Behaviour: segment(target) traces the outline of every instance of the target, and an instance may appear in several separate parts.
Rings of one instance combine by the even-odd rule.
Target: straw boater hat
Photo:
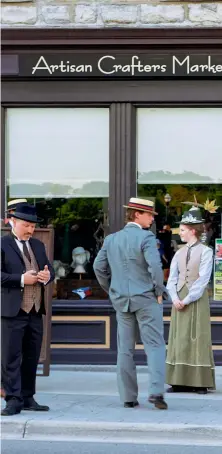
[[[15,210],[17,206],[21,205],[22,204],[27,203],[27,200],[25,199],[16,199],[9,201],[7,205],[7,209],[6,212],[8,212],[12,210]]]
[[[143,211],[148,212],[154,215],[155,215],[159,214],[155,212],[154,209],[154,204],[152,201],[138,198],[130,198],[128,205],[122,205],[126,208],[135,209],[133,210],[139,211]]]

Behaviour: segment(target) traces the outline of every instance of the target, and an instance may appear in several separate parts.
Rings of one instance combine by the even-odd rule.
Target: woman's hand
[[[176,300],[175,301],[174,299],[173,304],[177,310],[183,310],[185,306],[185,305],[182,300],[181,302],[179,299]]]

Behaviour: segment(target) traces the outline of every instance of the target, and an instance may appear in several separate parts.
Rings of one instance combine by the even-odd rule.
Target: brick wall
[[[93,28],[116,27],[141,27],[139,28],[152,27],[222,27],[222,1],[214,2],[187,1],[173,0],[89,0],[2,0],[2,10],[1,19],[2,27],[17,27],[22,28],[26,27],[69,28]]]

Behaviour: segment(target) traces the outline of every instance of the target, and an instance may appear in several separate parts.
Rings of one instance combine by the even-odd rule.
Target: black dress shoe
[[[133,402],[125,402],[124,405],[125,408],[133,408],[139,405],[139,402],[137,401]]]
[[[165,391],[168,393],[172,393],[187,392],[193,392],[193,388],[192,387],[176,385],[173,385]]]
[[[164,400],[164,398],[162,394],[158,394],[160,395],[150,395],[148,399],[149,402],[155,405],[155,407],[162,410],[162,409],[164,410],[168,409],[168,405],[167,404]]]
[[[14,397],[13,397],[7,401],[6,406],[1,412],[1,416],[10,416],[21,413],[22,408],[22,402],[18,399]]]
[[[198,393],[199,394],[207,394],[208,393],[208,389],[204,387],[200,387],[198,388],[194,388],[194,392]]]
[[[36,402],[34,398],[33,397],[31,398],[24,398],[24,404],[23,408],[24,410],[33,411],[49,411],[49,407],[45,405],[40,405]]]

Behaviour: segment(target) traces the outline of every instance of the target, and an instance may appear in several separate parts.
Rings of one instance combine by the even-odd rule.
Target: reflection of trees
[[[185,185],[175,184],[163,184],[165,185],[157,184],[138,184],[138,196],[144,197],[155,197],[156,202],[156,209],[160,216],[156,219],[165,218],[165,209],[164,196],[167,192],[171,195],[172,199],[170,205],[170,210],[171,216],[169,216],[169,221],[173,223],[178,220],[177,218],[181,216],[181,213],[187,208],[191,208],[182,205],[181,202],[188,200],[192,201],[194,194],[196,195],[198,202],[203,204],[208,198],[211,200],[216,199],[217,204],[222,208],[222,184],[189,184]]]
[[[184,171],[183,173],[177,174],[176,174],[166,171],[158,170],[160,171],[156,171],[144,172],[146,173],[139,172],[138,177],[138,181],[143,184],[144,183],[152,183],[159,182],[157,183],[165,182],[163,183],[170,182],[168,183],[175,182],[175,183],[184,182],[190,183],[197,182],[207,182],[205,181],[213,182],[213,180],[208,176],[203,176],[195,173],[191,171]]]
[[[63,203],[61,207],[57,208],[56,215],[53,219],[53,224],[61,224],[69,222],[70,223],[80,220],[80,219],[89,220],[95,219],[99,217],[99,213],[102,209],[102,199],[88,198],[78,198],[74,199],[68,200]],[[52,203],[53,205],[53,200]]]
[[[96,197],[101,195],[101,193],[104,197],[108,197],[109,193],[109,186],[108,182],[100,181],[93,181],[95,182],[90,182],[83,185],[81,189],[78,189],[79,194],[86,197],[90,195]]]
[[[89,197],[108,196],[109,190],[109,186],[108,182],[104,181],[92,181],[92,182],[83,183],[82,187],[75,189],[70,185],[56,184],[47,182],[40,184],[25,183],[13,184],[10,185],[10,198],[17,197],[46,197],[48,194],[52,197],[68,197],[82,196]]]
[[[58,198],[54,198],[50,200],[40,199],[36,199],[35,202],[37,209],[38,216],[44,219],[44,224],[53,224],[54,226],[59,225],[72,224],[82,219],[85,220],[94,220],[99,218],[103,209],[103,198],[80,198],[70,199]],[[30,202],[33,202],[33,199],[29,199]]]

